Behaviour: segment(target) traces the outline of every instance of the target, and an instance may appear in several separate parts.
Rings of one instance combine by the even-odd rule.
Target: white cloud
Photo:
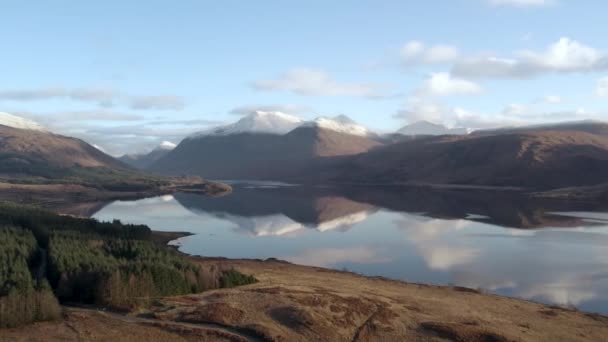
[[[155,96],[132,96],[127,99],[128,104],[131,109],[140,110],[182,110],[185,105],[183,98],[178,96],[170,95],[157,95]]]
[[[105,107],[111,107],[115,105],[115,100],[120,96],[117,92],[111,89],[93,88],[79,88],[73,90],[65,95],[68,96],[72,99],[87,102],[97,102],[100,106]]]
[[[452,77],[449,73],[433,73],[430,78],[425,81],[423,85],[418,91],[420,95],[437,96],[464,95],[479,94],[483,89],[476,83],[466,80]]]
[[[508,105],[503,109],[502,114],[508,117],[523,117],[529,112],[529,108],[525,105],[520,104],[516,103],[513,103]]]
[[[496,6],[500,6],[502,5],[506,6],[527,7],[539,7],[551,5],[555,2],[552,0],[488,0],[489,3]]]
[[[276,111],[293,115],[311,112],[312,110],[310,107],[301,105],[289,104],[281,105],[280,103],[275,105],[249,105],[241,106],[233,108],[230,112],[231,114],[242,115],[247,115],[253,113],[257,111],[270,112],[276,112]]]
[[[344,263],[371,264],[386,263],[391,261],[390,257],[384,256],[381,249],[375,247],[365,246],[354,246],[343,248],[323,248],[306,250],[298,255],[281,257],[284,259],[293,263],[307,265],[322,267],[334,267]]]
[[[13,114],[39,122],[52,132],[82,139],[90,143],[103,147],[104,152],[114,156],[118,156],[127,153],[146,153],[155,148],[164,141],[170,141],[179,142],[186,136],[198,131],[204,130],[222,123],[222,121],[201,118],[193,119],[185,117],[181,118],[176,118],[170,115],[166,116],[157,116],[153,118],[127,112],[104,110],[49,112],[33,112],[16,109],[9,111]]]
[[[51,87],[49,88],[33,89],[29,89],[7,90],[0,91],[0,100],[23,101],[28,101],[41,100],[66,96],[66,92],[64,88],[58,87]]]
[[[290,70],[280,75],[277,79],[256,81],[252,85],[253,89],[269,91],[289,91],[299,95],[310,96],[345,96],[375,98],[385,97],[386,85],[373,84],[369,83],[344,83],[333,80],[325,71],[301,68]]]
[[[502,110],[498,112],[480,113],[457,107],[448,106],[428,99],[414,97],[407,100],[405,106],[394,115],[395,118],[403,119],[410,123],[422,120],[443,124],[448,127],[464,127],[474,129],[486,129],[509,126],[519,126],[537,124],[554,123],[590,119],[600,120],[605,117],[602,113],[588,111],[583,108],[568,110],[548,112],[539,109],[532,105],[526,105],[514,103],[508,105]]]
[[[550,70],[561,71],[565,72],[572,71],[588,71],[600,67],[606,68],[608,66],[606,57],[603,53],[596,49],[582,44],[566,37],[562,37],[555,43],[549,46],[544,52],[524,51],[518,53],[526,63]]]
[[[438,104],[414,98],[408,100],[406,108],[400,110],[393,116],[396,118],[402,118],[411,123],[423,120],[438,123],[445,122],[444,117],[445,108]]]
[[[597,81],[596,91],[595,92],[598,97],[608,97],[608,76],[602,78]]]
[[[128,121],[135,121],[144,120],[143,116],[127,113],[118,112],[106,110],[93,110],[91,111],[69,111],[49,113],[21,113],[40,121],[52,125],[58,122],[62,124],[70,122],[97,121],[111,121],[115,122]]]
[[[132,95],[111,89],[101,88],[78,88],[70,90],[62,87],[49,87],[51,88],[7,90],[0,91],[0,100],[25,102],[30,101],[35,101],[59,99],[66,99],[83,102],[95,103],[101,107],[108,108],[119,104],[135,110],[182,110],[185,106],[185,102],[183,98],[175,95],[143,95],[145,96]]]
[[[500,58],[493,56],[478,56],[466,58],[458,62],[453,66],[452,71],[454,75],[472,78],[528,78],[538,73],[539,72],[527,65],[523,64],[517,60],[504,58]]]
[[[608,69],[608,56],[601,51],[568,38],[564,37],[549,46],[543,51],[535,51],[527,50],[517,52],[514,58],[504,58],[488,55],[465,58],[457,62],[452,69],[453,75],[470,78],[506,78],[521,79],[534,77],[544,73],[566,73],[599,71]]]
[[[401,56],[404,64],[407,65],[432,64],[436,64],[449,63],[455,61],[460,56],[460,52],[456,47],[449,45],[437,45],[426,47],[423,42],[415,41],[410,41],[403,46],[401,50]]]

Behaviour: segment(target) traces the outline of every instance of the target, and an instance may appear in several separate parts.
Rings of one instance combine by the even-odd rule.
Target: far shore
[[[192,183],[183,182],[144,191],[110,191],[94,187],[91,185],[69,184],[64,183],[34,184],[10,183],[0,181],[0,200],[10,201],[22,204],[38,205],[47,208],[51,208],[59,207],[63,205],[99,202],[108,202],[118,200],[135,200],[145,198],[172,194],[178,192],[193,193],[211,196],[222,196],[230,193],[233,189],[228,185],[221,183],[206,181],[190,182]]]

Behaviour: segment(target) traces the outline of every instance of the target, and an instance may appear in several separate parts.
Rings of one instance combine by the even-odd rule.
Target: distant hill
[[[590,121],[481,131],[465,134],[465,130],[453,130],[429,123],[419,123],[401,131],[421,135],[395,135],[381,138],[345,117],[319,119],[302,124],[285,134],[259,132],[247,130],[232,134],[196,135],[186,139],[176,148],[152,164],[148,169],[158,173],[173,175],[192,174],[214,179],[251,179],[280,180],[303,183],[412,184],[456,185],[506,187],[541,190],[566,187],[589,186],[608,182],[608,124]],[[251,123],[256,123],[257,114],[245,118]]]
[[[584,121],[564,122],[562,123],[534,125],[518,127],[508,127],[486,130],[479,130],[472,133],[474,135],[490,135],[541,131],[568,132],[575,131],[584,132],[597,135],[608,136],[608,124],[600,121],[588,120],[582,120]]]
[[[530,188],[551,188],[599,184],[608,181],[608,136],[604,134],[608,126],[604,124],[594,124],[581,126],[565,126],[559,129],[527,129],[516,132],[506,131],[489,132],[467,136],[450,136],[432,137],[389,145],[349,159],[341,163],[340,172],[331,177],[333,181],[386,183],[423,183],[521,187]]]
[[[439,124],[432,123],[428,121],[418,121],[411,124],[404,126],[395,133],[407,136],[424,136],[447,135],[465,135],[469,133],[469,130],[466,128],[449,128],[443,125]]]
[[[229,134],[196,134],[182,141],[175,149],[152,164],[148,169],[154,172],[173,175],[192,174],[212,179],[283,179],[292,177],[316,159],[362,153],[381,145],[370,132],[343,116],[333,118],[322,118],[302,124],[285,134],[269,133],[269,128],[262,131],[258,129],[239,130]],[[282,116],[272,117],[277,114],[268,113],[262,116],[257,112],[240,120],[248,123],[250,128],[263,126],[256,121],[268,122],[282,122]]]
[[[53,179],[64,178],[84,170],[100,169],[127,172],[131,170],[128,166],[108,155],[82,140],[63,136],[36,129],[24,129],[6,126],[0,122],[0,177],[6,178],[27,177],[37,177]]]
[[[175,148],[176,144],[167,141],[163,141],[162,143],[151,151],[147,153],[141,154],[127,154],[120,157],[118,159],[123,162],[137,169],[145,169]]]

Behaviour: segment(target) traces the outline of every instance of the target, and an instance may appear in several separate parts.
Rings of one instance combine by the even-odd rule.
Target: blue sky
[[[0,49],[0,110],[40,121],[55,131],[84,138],[113,154],[146,151],[164,139],[176,142],[191,132],[229,121],[256,108],[284,110],[308,119],[323,115],[345,114],[376,131],[387,132],[419,119],[476,128],[589,118],[608,119],[608,48],[606,44],[608,3],[600,0],[571,1],[565,0],[303,1],[11,1],[0,0]]]

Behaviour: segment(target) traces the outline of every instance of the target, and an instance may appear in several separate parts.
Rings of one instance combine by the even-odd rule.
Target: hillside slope
[[[354,157],[342,163],[342,171],[330,178],[335,181],[379,183],[424,183],[522,187],[529,188],[551,188],[589,185],[607,182],[608,175],[608,136],[573,129],[571,130],[533,130],[515,133],[429,138],[400,143],[373,150],[366,154]]]
[[[172,151],[151,165],[149,170],[163,174],[174,175],[191,174],[213,179],[282,179],[299,178],[304,168],[308,168],[320,158],[351,155],[365,152],[381,144],[368,137],[346,134],[318,127],[307,126],[297,128],[285,135],[253,133],[244,133],[228,135],[211,135],[185,139]]]
[[[0,125],[0,174],[4,177],[28,177],[63,178],[78,169],[95,168],[101,168],[126,172],[130,170],[128,166],[81,140],[54,134],[44,131],[21,129]]]
[[[171,142],[167,141],[163,141],[162,143],[148,153],[138,154],[125,154],[117,159],[121,161],[128,165],[137,169],[145,169],[175,148],[177,145]]]

